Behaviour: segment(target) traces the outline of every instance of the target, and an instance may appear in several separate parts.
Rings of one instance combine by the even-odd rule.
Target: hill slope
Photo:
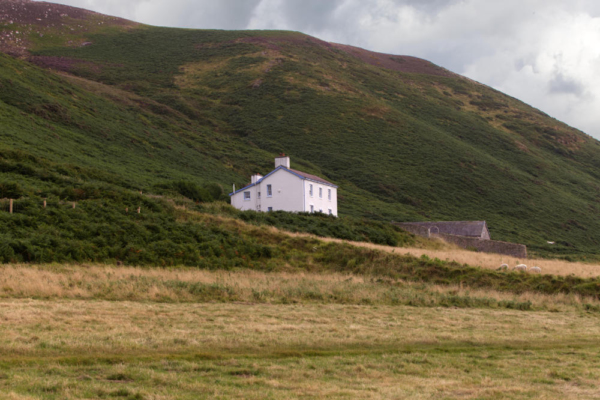
[[[45,163],[58,172],[67,171],[82,182],[101,182],[137,190],[152,190],[153,185],[181,178],[199,183],[218,182],[225,188],[246,183],[251,172],[269,172],[274,154],[286,152],[296,168],[324,176],[340,185],[340,213],[383,220],[421,220],[430,219],[487,220],[493,239],[523,242],[539,254],[598,255],[600,223],[596,218],[600,199],[600,142],[510,97],[414,57],[386,55],[329,43],[295,32],[189,30],[151,27],[49,3],[0,0],[0,49],[10,55],[0,55],[0,119],[3,125],[0,149],[3,165],[2,182],[19,182],[27,193],[51,187],[53,183],[24,174],[15,164]]]

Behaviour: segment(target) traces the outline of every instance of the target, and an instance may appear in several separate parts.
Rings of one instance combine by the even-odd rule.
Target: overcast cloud
[[[329,41],[353,45],[375,51],[421,57],[453,71],[493,87],[534,106],[554,117],[600,139],[600,3],[596,0],[426,0],[57,0],[56,2],[89,9],[154,25],[195,28],[242,29],[283,29],[300,31]]]

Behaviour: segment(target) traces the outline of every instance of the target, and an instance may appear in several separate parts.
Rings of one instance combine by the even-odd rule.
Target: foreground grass
[[[600,372],[595,366],[600,347],[600,331],[597,314],[579,312],[559,313],[505,310],[307,304],[287,305],[257,304],[182,304],[64,300],[10,300],[0,300],[0,399],[64,399],[87,398],[173,399],[219,398],[405,398],[596,398]]]
[[[186,302],[190,303],[205,302],[267,304],[326,304],[371,305],[406,305],[431,307],[498,308],[559,311],[572,310],[600,310],[600,302],[597,298],[563,293],[551,295],[532,292],[514,293],[481,288],[477,289],[461,285],[440,285],[374,276],[355,275],[347,273],[285,272],[267,272],[248,270],[232,271],[210,271],[193,268],[157,269],[100,265],[12,265],[0,268],[0,298],[8,299],[12,298],[105,300],[122,301]]]

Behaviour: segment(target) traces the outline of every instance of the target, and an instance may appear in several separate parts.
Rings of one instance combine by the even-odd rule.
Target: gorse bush
[[[47,207],[43,208],[42,197],[29,197],[15,202],[15,213],[0,212],[0,224],[3,228],[0,258],[1,262],[34,262],[38,263],[59,262],[121,261],[129,264],[166,266],[179,264],[213,268],[249,267],[253,261],[264,258],[269,259],[273,253],[270,247],[262,244],[252,238],[234,234],[216,226],[209,227],[198,224],[177,222],[173,207],[168,203],[116,189],[109,191],[87,186],[81,189],[64,190],[60,192],[63,199],[77,200],[75,209],[70,202],[66,203],[58,198],[47,199]],[[138,206],[142,212],[137,213]]]
[[[21,197],[23,193],[22,190],[18,184],[14,183],[0,183],[0,198],[17,199]]]
[[[213,201],[229,199],[224,193],[222,187],[216,183],[209,183],[201,186],[191,181],[179,180],[180,181],[158,184],[153,186],[153,191],[158,193],[177,194],[181,195],[196,202],[213,202]]]

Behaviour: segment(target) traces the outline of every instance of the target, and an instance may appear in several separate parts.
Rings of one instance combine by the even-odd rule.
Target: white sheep
[[[514,270],[519,271],[527,271],[527,266],[524,264],[520,264],[516,266],[512,269]]]
[[[537,273],[541,274],[541,268],[537,266],[535,266],[529,269],[529,271],[533,273]]]
[[[509,267],[508,264],[504,263],[497,269],[500,270],[508,270]]]

